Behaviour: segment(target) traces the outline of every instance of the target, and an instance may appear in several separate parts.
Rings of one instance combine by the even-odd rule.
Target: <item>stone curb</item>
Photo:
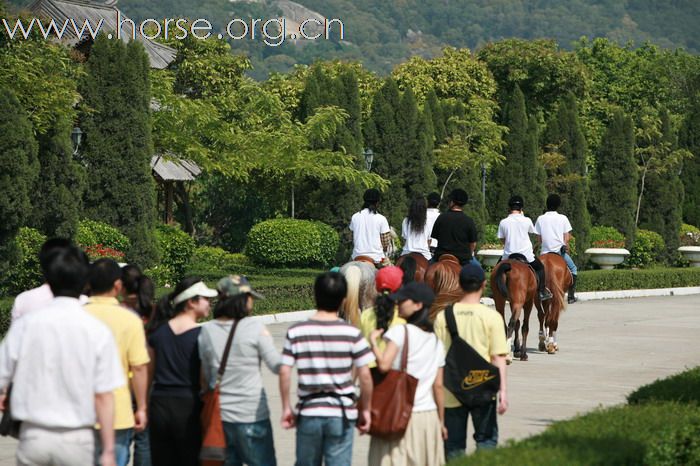
[[[576,294],[579,302],[610,299],[618,299],[648,297],[665,296],[679,296],[700,294],[700,287],[680,287],[676,288],[650,289],[589,292],[582,292]],[[302,321],[308,319],[316,311],[312,310],[305,310],[301,311],[297,311],[256,316],[252,317],[266,325]],[[488,306],[493,306],[494,302],[492,298],[482,298],[481,303]]]

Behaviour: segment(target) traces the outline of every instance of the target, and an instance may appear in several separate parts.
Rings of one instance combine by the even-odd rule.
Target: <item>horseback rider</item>
[[[509,208],[509,216],[502,220],[499,224],[497,236],[504,245],[504,253],[502,257],[503,261],[513,254],[519,254],[525,257],[525,258],[537,275],[538,279],[538,291],[540,300],[545,301],[553,297],[550,291],[546,288],[545,271],[544,266],[539,259],[535,257],[529,234],[537,233],[530,218],[524,216],[523,211],[524,201],[522,197],[518,195],[514,195],[510,199],[508,204]]]
[[[439,205],[441,201],[441,196],[437,192],[433,192],[427,195],[427,202],[426,227],[426,231],[430,234],[432,234],[433,227],[436,221],[440,214]],[[431,237],[429,239],[429,245],[432,256],[437,246],[437,240]]]
[[[448,210],[440,215],[435,222],[430,236],[438,242],[432,261],[436,261],[444,254],[454,255],[463,265],[470,262],[475,263],[474,255],[477,239],[477,230],[474,220],[464,213],[463,207],[468,201],[468,195],[463,189],[456,188],[449,195]]]
[[[391,243],[391,231],[387,219],[382,215],[377,212],[377,207],[380,200],[380,192],[376,189],[372,188],[365,191],[363,197],[364,203],[362,209],[353,215],[349,227],[352,232],[353,240],[352,260],[356,260],[363,257],[370,259],[377,266],[388,263],[387,252]]]
[[[432,255],[429,248],[429,243],[431,231],[428,229],[426,200],[421,196],[417,196],[411,203],[407,217],[404,218],[402,224],[402,236],[405,241],[402,253],[402,255],[413,253],[418,253],[423,255],[427,260],[431,259]]]
[[[568,253],[569,243],[571,236],[572,227],[567,217],[557,211],[561,204],[561,199],[559,195],[555,194],[550,194],[546,201],[547,209],[546,213],[538,217],[535,226],[535,232],[540,237],[542,254],[551,253],[556,253],[561,255],[564,259],[572,275],[573,281],[571,286],[568,291],[568,303],[572,304],[576,302],[575,291],[577,276],[577,268],[574,262]]]

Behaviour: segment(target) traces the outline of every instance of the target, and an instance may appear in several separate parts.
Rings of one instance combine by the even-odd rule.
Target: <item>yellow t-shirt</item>
[[[510,353],[506,342],[503,318],[497,311],[481,304],[469,304],[455,303],[454,308],[455,319],[459,335],[486,360],[490,362],[492,356]],[[435,333],[443,343],[446,353],[449,349],[451,344],[451,336],[447,327],[444,309],[437,316],[434,323]],[[445,389],[445,396],[444,403],[446,408],[460,407],[461,403],[455,398],[449,390]]]
[[[117,298],[91,297],[85,307],[89,313],[107,325],[114,336],[125,377],[129,382],[129,367],[147,364],[150,360],[147,350],[142,320],[133,312],[119,305]],[[133,428],[135,424],[129,383],[114,391],[115,412],[114,429],[122,429]]]
[[[374,308],[369,308],[362,311],[360,321],[360,328],[363,335],[369,344],[370,333],[376,329],[377,317]],[[389,324],[389,328],[390,328],[396,325],[401,325],[406,323],[405,319],[398,316],[398,306],[394,306],[394,314],[392,319]],[[382,353],[386,345],[386,343],[383,338],[379,338],[377,342],[377,346]],[[367,366],[371,368],[376,367],[376,362],[374,360]]]

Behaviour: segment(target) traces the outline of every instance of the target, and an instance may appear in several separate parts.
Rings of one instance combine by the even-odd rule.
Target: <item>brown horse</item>
[[[497,264],[491,273],[490,282],[496,308],[503,318],[505,324],[505,304],[507,299],[510,303],[511,317],[506,328],[506,336],[509,343],[514,340],[515,357],[519,355],[521,361],[528,360],[526,341],[529,330],[529,320],[533,305],[538,298],[536,275],[527,264],[513,259],[508,259]],[[522,344],[520,344],[518,333],[520,325],[520,315],[524,312],[522,327]]]
[[[404,282],[414,281],[420,283],[424,282],[425,274],[428,268],[428,261],[422,254],[413,252],[408,254],[400,256],[396,262],[396,266],[400,267],[407,276]],[[411,281],[409,275],[413,275],[413,279]]]
[[[539,351],[546,351],[550,354],[554,354],[558,349],[556,338],[556,334],[558,327],[558,321],[561,313],[566,307],[565,293],[571,285],[573,280],[572,276],[564,260],[561,255],[554,253],[550,253],[539,256],[540,260],[544,264],[546,272],[546,282],[547,286],[553,295],[552,299],[545,301],[538,306],[539,334]]]
[[[447,254],[443,254],[437,263],[430,264],[425,275],[425,283],[433,289],[436,297],[430,312],[430,318],[434,320],[438,312],[459,300],[464,294],[459,284],[459,275],[461,268],[460,262],[455,256]]]

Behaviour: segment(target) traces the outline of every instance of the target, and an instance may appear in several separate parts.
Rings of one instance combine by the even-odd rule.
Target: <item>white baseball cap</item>
[[[198,296],[213,298],[219,296],[217,291],[206,286],[205,282],[199,281],[182,292],[173,298],[172,305],[175,306],[192,298]]]

